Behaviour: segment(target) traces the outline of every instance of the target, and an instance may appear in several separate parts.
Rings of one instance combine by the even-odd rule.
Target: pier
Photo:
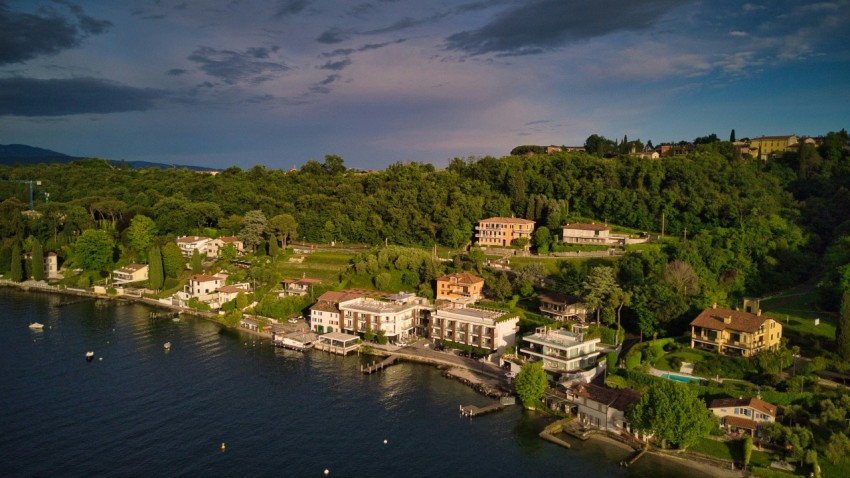
[[[506,406],[501,403],[495,403],[483,407],[479,407],[474,405],[460,405],[460,411],[461,415],[465,417],[474,417],[478,416],[503,410]]]
[[[373,362],[371,365],[365,366],[361,365],[361,372],[365,374],[371,374],[379,371],[387,367],[395,364],[400,358],[396,355],[391,355],[382,361],[378,363]]]
[[[179,312],[169,311],[164,312],[150,312],[149,319],[171,319],[179,317]]]

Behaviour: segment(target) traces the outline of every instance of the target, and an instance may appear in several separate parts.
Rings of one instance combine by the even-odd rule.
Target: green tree
[[[753,440],[751,436],[746,436],[743,441],[743,454],[744,468],[746,469],[750,462],[752,454],[753,446]],[[733,134],[734,136],[734,129]]]
[[[290,214],[280,214],[271,218],[268,223],[270,233],[280,238],[280,244],[285,248],[290,240],[295,240],[297,237],[297,230],[298,224],[294,217]]]
[[[162,255],[159,247],[155,245],[149,248],[148,256],[149,270],[149,279],[148,279],[150,288],[154,290],[161,290],[164,284],[165,274],[164,269]]]
[[[548,227],[543,226],[534,231],[533,238],[533,242],[538,254],[545,254],[549,252],[550,246],[552,242],[552,235]]]
[[[498,277],[492,289],[495,296],[498,300],[504,300],[512,295],[512,290],[510,281],[506,273],[502,272]]]
[[[114,244],[113,240],[105,230],[89,229],[82,233],[73,246],[71,252],[76,264],[87,270],[93,270],[102,271],[110,269],[112,262]]]
[[[545,390],[548,385],[548,380],[541,361],[524,364],[515,379],[515,386],[518,396],[527,408],[535,408],[540,402],[544,396]]]
[[[844,433],[838,432],[831,435],[825,450],[825,455],[828,461],[834,464],[846,463],[850,454],[850,439]]]
[[[164,269],[166,277],[172,277],[176,278],[180,272],[185,269],[186,261],[179,247],[174,242],[169,242],[162,247],[162,257]]]
[[[835,335],[838,354],[845,360],[850,360],[850,291],[845,290],[842,295],[840,305],[838,322]]]
[[[193,274],[200,274],[203,270],[202,258],[200,253],[198,249],[194,249],[191,257],[190,262],[191,269]]]
[[[135,252],[140,255],[149,250],[154,245],[158,232],[155,222],[150,218],[144,215],[139,214],[133,217],[126,232],[129,246]]]
[[[23,267],[22,254],[20,245],[16,242],[12,249],[10,275],[10,279],[15,282],[21,282],[23,279]]]
[[[599,266],[591,269],[585,281],[582,285],[582,299],[587,308],[596,311],[596,322],[597,328],[600,324],[600,315],[603,307],[607,306],[613,292],[618,288],[615,277],[613,268],[605,266]]]
[[[705,404],[689,386],[661,380],[644,392],[629,414],[632,424],[641,432],[654,434],[656,443],[663,448],[672,447],[685,449],[708,434],[713,426],[711,416]]]
[[[258,245],[263,241],[265,232],[267,228],[267,221],[265,216],[262,211],[258,210],[247,211],[243,219],[243,227],[238,236],[246,246],[250,247],[252,251],[256,252]]]
[[[32,237],[31,264],[32,276],[34,280],[39,281],[44,280],[44,258],[43,247],[39,239]]]

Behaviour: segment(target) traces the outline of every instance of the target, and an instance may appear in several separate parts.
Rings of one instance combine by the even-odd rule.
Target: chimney
[[[717,304],[715,301],[712,305],[712,309],[716,309],[717,308]]]
[[[762,311],[759,307],[759,309],[757,309],[757,316],[759,316],[760,317],[762,313]]]
[[[725,316],[723,319],[724,324],[731,324],[732,320],[732,316],[730,314],[729,316]]]

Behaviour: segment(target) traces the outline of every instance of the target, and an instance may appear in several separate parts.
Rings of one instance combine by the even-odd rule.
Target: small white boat
[[[93,360],[94,356],[94,352],[92,351],[87,351],[85,355],[86,360],[90,362]]]
[[[29,325],[29,327],[30,329],[35,330],[42,330],[44,327],[44,325],[40,323],[36,322],[34,322]]]
[[[164,348],[166,351],[170,350],[172,345],[171,342],[167,342],[164,344]]]

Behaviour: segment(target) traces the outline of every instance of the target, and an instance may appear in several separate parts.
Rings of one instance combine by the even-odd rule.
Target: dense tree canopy
[[[635,427],[642,432],[653,434],[656,444],[662,447],[686,448],[708,434],[712,426],[711,414],[704,403],[690,387],[670,381],[661,380],[643,392],[639,400],[629,413],[629,417]]]

